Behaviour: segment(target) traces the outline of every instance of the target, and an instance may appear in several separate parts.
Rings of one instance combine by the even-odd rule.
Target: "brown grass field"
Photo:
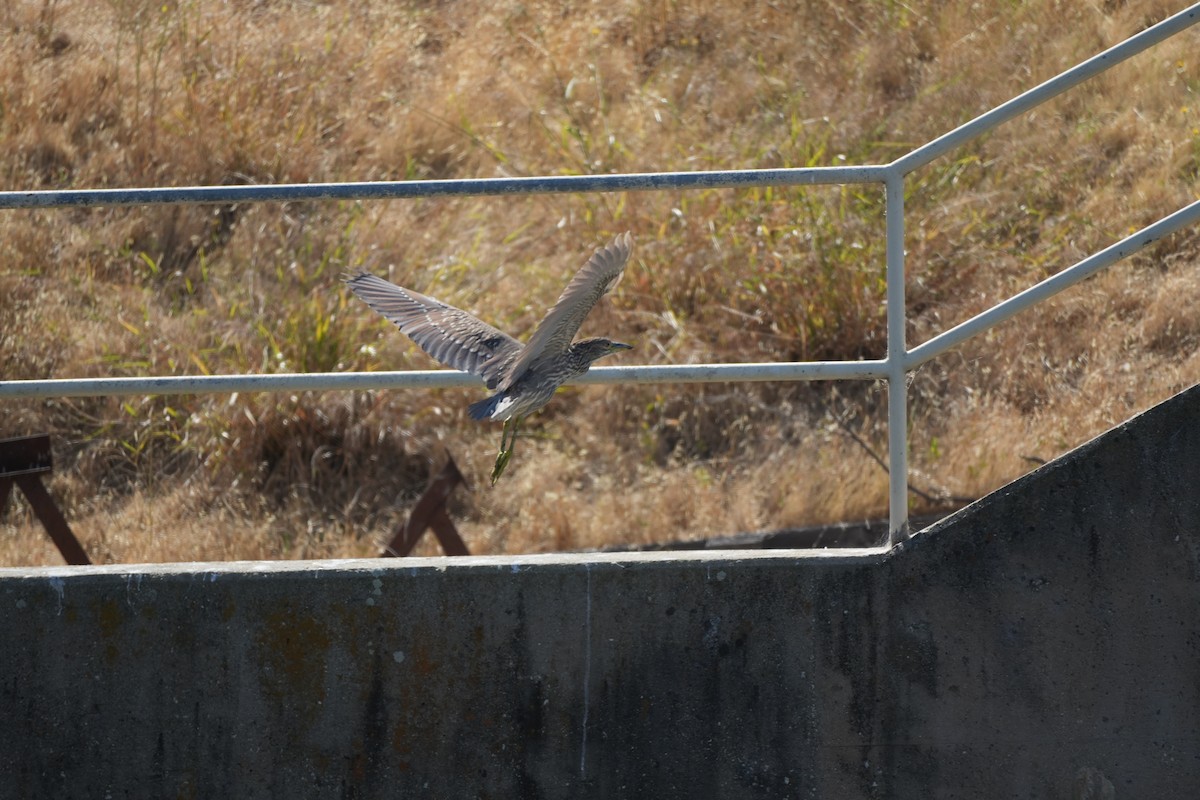
[[[890,160],[1184,7],[1181,1],[850,0],[771,3],[695,0],[587,3],[450,0],[434,3],[0,0],[0,180],[5,190],[448,178],[878,163]],[[636,344],[614,363],[851,359],[884,355],[882,188],[838,187],[399,201],[0,211],[0,378],[11,379],[432,368],[433,361],[342,289],[340,275],[361,267],[465,308],[523,337],[594,247],[629,228],[638,242],[624,282],[590,317],[583,330]],[[567,388],[530,423],[497,487],[487,485],[500,430],[465,416],[480,390],[143,397],[0,402],[0,436],[52,433],[57,466],[49,485],[94,561],[118,562],[372,556],[450,452],[470,480],[450,508],[473,553],[522,553],[648,542],[886,515],[886,476],[858,442],[885,454],[885,394],[879,385],[849,383]],[[907,187],[909,344],[916,344],[1200,197],[1200,31],[1188,31],[910,176]],[[916,513],[985,493],[1200,379],[1200,230],[1189,228],[919,370],[910,385],[912,481],[936,499],[913,498]],[[62,563],[20,497],[0,517],[0,565]]]

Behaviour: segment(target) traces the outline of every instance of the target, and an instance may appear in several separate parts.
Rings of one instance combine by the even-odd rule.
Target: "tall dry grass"
[[[404,179],[874,163],[893,158],[1172,12],[1175,4],[1147,0],[1098,4],[968,2],[626,3],[351,3],[83,2],[0,2],[0,176],[8,189]],[[430,361],[342,290],[339,274],[362,267],[464,307],[517,334],[529,331],[591,248],[624,229],[639,240],[625,283],[585,326],[638,344],[626,362],[664,363],[877,357],[884,353],[882,204],[878,188],[836,187],[407,201],[18,211],[0,213],[0,373],[4,378],[425,368]],[[52,490],[97,561],[366,556],[400,522],[448,450],[473,483],[451,506],[473,552],[520,552],[652,541],[884,514],[887,479],[858,442],[884,452],[880,387],[826,384],[570,388],[533,422],[500,486],[486,487],[498,432],[465,419],[469,391],[78,399],[0,403],[1,435],[51,432],[57,445]],[[916,344],[1195,198],[1200,188],[1200,68],[1191,31],[919,171],[908,183],[909,341]],[[978,496],[1199,379],[1199,233],[1182,233],[918,371],[911,385],[913,479],[933,496]],[[0,564],[57,562],[27,507],[17,500],[0,519]]]

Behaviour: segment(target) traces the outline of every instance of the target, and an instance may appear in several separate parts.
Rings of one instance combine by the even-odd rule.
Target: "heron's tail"
[[[503,398],[503,393],[498,393],[489,397],[471,404],[468,409],[469,414],[473,420],[483,420],[492,418],[498,404]]]

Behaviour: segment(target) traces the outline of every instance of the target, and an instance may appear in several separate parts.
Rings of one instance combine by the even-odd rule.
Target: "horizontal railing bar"
[[[97,378],[0,381],[0,398],[23,398],[223,393],[378,390],[409,388],[483,388],[479,377],[453,370],[380,372],[194,376]],[[849,361],[845,362],[768,362],[764,363],[597,367],[571,382],[579,384],[684,383],[859,379],[878,379],[886,376],[885,361]]]
[[[1200,21],[1200,2],[1133,36],[1121,43],[1091,58],[897,159],[890,166],[906,174],[928,163],[948,151],[957,147],[1073,87],[1083,81],[1139,53]]]
[[[745,382],[843,380],[861,379],[872,380],[885,378],[887,374],[886,362],[881,360],[863,360],[859,361],[729,363],[715,364],[595,367],[571,383],[584,384],[625,384]]]
[[[14,191],[0,192],[0,208],[22,208],[68,206],[119,206],[149,204],[275,202],[343,199],[390,199],[441,196],[480,196],[541,193],[637,191],[672,189],[729,188],[782,185],[823,185],[882,182],[889,168],[880,166],[838,166],[805,168],[680,172],[415,181],[137,188],[119,189]]]
[[[1141,250],[1168,235],[1190,224],[1200,221],[1200,199],[1155,223],[1146,227],[1049,278],[908,351],[905,367],[910,370],[1006,320],[1026,309],[1084,280],[1104,268]]]

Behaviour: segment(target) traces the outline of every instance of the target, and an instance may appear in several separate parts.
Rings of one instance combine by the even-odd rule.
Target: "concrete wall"
[[[961,512],[893,551],[742,552],[0,570],[0,797],[338,797],[523,798],[824,797],[869,798],[1079,797],[1106,785],[1117,798],[1196,797],[1200,773],[1200,393],[1194,389]]]

